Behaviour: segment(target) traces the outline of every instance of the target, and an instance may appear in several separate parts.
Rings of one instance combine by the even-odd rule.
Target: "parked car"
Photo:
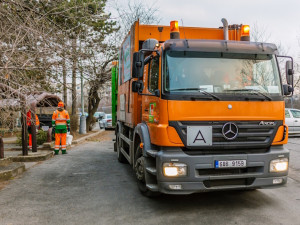
[[[88,113],[86,112],[84,112],[85,117],[88,117]],[[79,117],[81,117],[82,113],[80,111]]]
[[[99,120],[99,123],[100,129],[106,128],[104,129],[112,128],[112,115],[110,114],[106,114]]]
[[[289,128],[289,135],[294,134],[300,134],[300,111],[299,109],[287,108],[285,110],[285,122],[286,124]]]
[[[95,112],[94,115],[94,117],[97,121],[100,120],[100,117],[104,117],[105,113],[103,112]]]

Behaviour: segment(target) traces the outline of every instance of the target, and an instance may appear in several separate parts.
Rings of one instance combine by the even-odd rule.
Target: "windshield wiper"
[[[168,91],[178,91],[191,90],[195,90],[200,92],[204,94],[212,97],[217,100],[221,100],[220,98],[215,95],[208,92],[204,90],[202,89],[204,88],[180,88],[176,89],[172,89]]]
[[[262,92],[258,90],[252,89],[230,89],[225,91],[240,92],[244,91],[246,92],[250,92],[255,94],[260,95],[264,97],[266,97],[264,98],[270,101],[272,101],[272,98]]]

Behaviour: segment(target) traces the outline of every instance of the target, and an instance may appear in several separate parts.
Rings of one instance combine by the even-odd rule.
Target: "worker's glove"
[[[70,127],[67,127],[67,131],[70,132]]]

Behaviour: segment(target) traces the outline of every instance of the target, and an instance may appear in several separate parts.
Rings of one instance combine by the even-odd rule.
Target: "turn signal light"
[[[140,143],[140,148],[143,149],[144,145],[143,143]]]
[[[178,21],[171,21],[170,24],[170,32],[179,32],[179,30]]]
[[[250,26],[248,25],[242,25],[241,34],[241,36],[250,36]]]

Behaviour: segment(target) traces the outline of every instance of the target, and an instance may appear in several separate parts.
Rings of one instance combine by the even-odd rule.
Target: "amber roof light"
[[[171,21],[170,24],[170,32],[179,32],[179,30],[178,21]]]
[[[242,25],[241,34],[241,36],[250,36],[250,26],[248,25]]]

